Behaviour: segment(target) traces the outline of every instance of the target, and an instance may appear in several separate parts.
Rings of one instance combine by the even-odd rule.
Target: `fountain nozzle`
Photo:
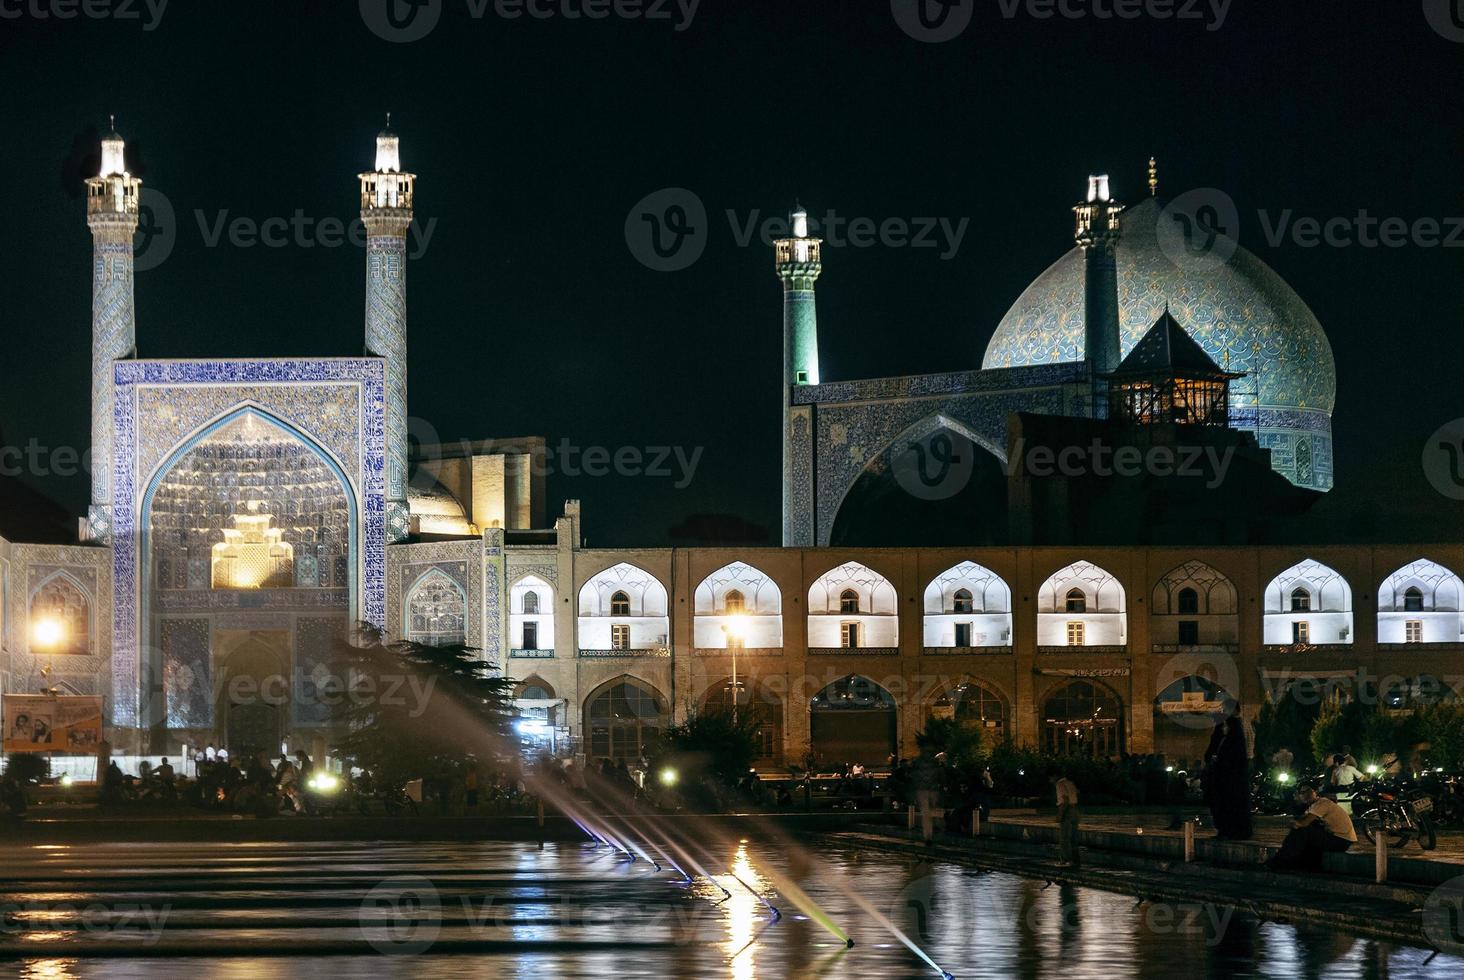
[[[851,938],[846,939],[846,948],[853,948],[855,945],[855,941]]]

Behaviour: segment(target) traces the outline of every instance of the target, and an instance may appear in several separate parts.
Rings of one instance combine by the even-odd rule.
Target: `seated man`
[[[1297,869],[1302,870],[1320,870],[1324,853],[1338,853],[1347,851],[1357,840],[1356,832],[1347,813],[1333,800],[1320,796],[1314,786],[1302,785],[1297,792],[1297,801],[1306,807],[1305,813],[1296,821],[1277,854],[1264,863],[1269,870]]]

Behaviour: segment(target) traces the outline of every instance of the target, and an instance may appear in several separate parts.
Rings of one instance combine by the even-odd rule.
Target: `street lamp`
[[[738,705],[740,686],[738,679],[737,662],[737,653],[742,644],[745,631],[745,617],[741,614],[731,614],[721,628],[732,656],[732,675],[731,682],[732,704],[732,718],[735,725],[738,715]]]

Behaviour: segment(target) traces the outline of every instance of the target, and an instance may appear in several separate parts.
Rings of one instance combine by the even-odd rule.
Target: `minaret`
[[[407,492],[408,417],[407,412],[407,328],[405,291],[407,235],[412,221],[415,175],[400,171],[399,138],[390,131],[390,116],[387,129],[377,135],[375,170],[361,174],[361,217],[367,233],[367,263],[365,325],[365,343],[368,353],[386,359],[385,406],[386,472],[386,532],[389,541],[401,541],[409,532]]]
[[[1101,377],[1118,368],[1121,350],[1116,249],[1120,239],[1120,216],[1123,206],[1110,198],[1109,176],[1090,176],[1086,200],[1073,208],[1076,218],[1076,242],[1084,251],[1085,290],[1084,295],[1085,355],[1092,387],[1090,413],[1094,418],[1106,416],[1105,384]]]
[[[819,384],[815,284],[821,273],[821,239],[809,236],[807,212],[799,205],[791,215],[792,237],[775,241],[775,268],[784,288],[783,470],[783,542],[785,546],[812,546],[812,493],[801,494],[795,491],[795,440],[811,440],[811,421],[806,417],[807,409],[802,407],[801,432],[796,435],[792,391],[793,387]],[[813,475],[805,471],[797,482],[806,491]]]
[[[136,338],[134,304],[134,239],[138,224],[141,181],[126,171],[124,140],[115,130],[114,126],[101,141],[102,159],[99,176],[87,179],[87,220],[94,242],[93,274],[92,419],[92,488],[87,527],[87,539],[100,543],[109,542],[112,534],[113,400],[113,361],[135,355]]]

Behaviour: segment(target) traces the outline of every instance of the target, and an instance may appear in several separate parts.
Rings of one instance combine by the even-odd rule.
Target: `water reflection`
[[[182,908],[162,938],[172,956],[94,958],[46,956],[22,961],[22,980],[307,978],[420,977],[690,978],[723,977],[739,980],[848,976],[930,980],[933,970],[897,941],[882,919],[911,938],[959,979],[1172,980],[1209,976],[1334,980],[1461,976],[1464,961],[1442,955],[1425,964],[1428,952],[1318,929],[1278,925],[1200,902],[1137,902],[1131,897],[826,846],[777,852],[756,840],[734,846],[714,880],[690,883],[583,848],[502,844],[349,846],[312,852],[310,845],[280,845],[270,863],[307,859],[271,918],[256,905],[268,891],[241,870],[232,889],[210,884],[207,908]],[[327,936],[350,941],[361,880],[339,874],[343,867],[408,869],[433,879],[443,897],[441,938],[454,948],[401,957],[311,955],[311,943]],[[786,905],[777,923],[747,885],[766,895],[783,877],[798,883],[816,906],[860,943],[847,951],[814,919]],[[262,946],[297,950],[302,958],[211,957],[208,945],[243,936]],[[167,860],[130,854],[126,862],[165,869],[148,888],[181,896],[191,886],[166,882]],[[11,955],[62,927],[47,919],[44,928],[15,935]],[[222,846],[220,867],[239,855]],[[103,897],[78,891],[79,905]]]

